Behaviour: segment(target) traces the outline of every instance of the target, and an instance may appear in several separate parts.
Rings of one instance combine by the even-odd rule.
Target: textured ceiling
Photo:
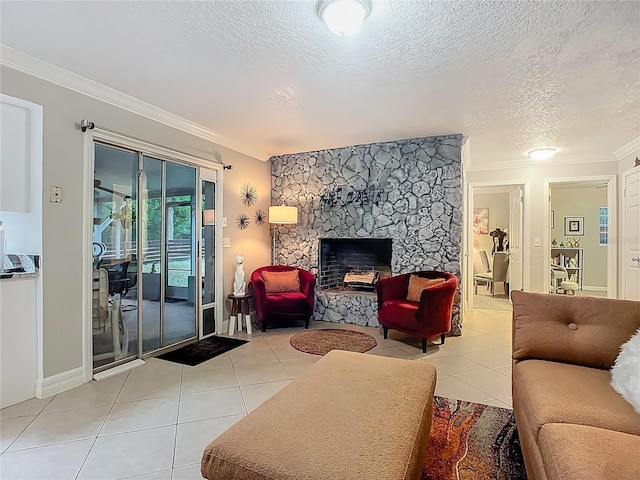
[[[374,1],[371,13],[360,31],[352,37],[336,37],[319,21],[314,1],[110,2],[1,2],[1,43],[109,86],[272,154],[277,154],[437,134],[461,133],[471,138],[471,153],[474,165],[524,161],[526,150],[550,145],[560,149],[556,160],[613,160],[613,151],[640,136],[640,2],[562,2]]]

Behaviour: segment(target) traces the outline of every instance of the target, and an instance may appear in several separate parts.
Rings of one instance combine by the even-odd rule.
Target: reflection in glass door
[[[141,277],[142,331],[142,352],[146,353],[161,348],[161,305],[164,265],[165,259],[161,248],[163,236],[162,230],[164,221],[163,192],[164,174],[163,161],[157,159],[143,156],[143,171],[140,184],[141,210],[139,221],[141,261],[142,273]]]
[[[140,220],[142,262],[142,350],[146,353],[195,337],[196,333],[195,276],[196,272],[195,247],[197,231],[195,227],[196,169],[150,157],[144,155],[141,184],[142,212]]]
[[[127,150],[95,143],[94,156],[92,296],[93,369],[100,369],[112,364],[121,362],[138,354],[137,344],[138,330],[136,285],[137,281],[136,236],[136,220],[138,168],[138,153]]]
[[[196,256],[197,252],[196,207],[196,169],[192,167],[166,162],[165,192],[165,205],[166,217],[164,234],[166,258],[164,285],[164,308],[162,346],[170,345],[196,336]]]

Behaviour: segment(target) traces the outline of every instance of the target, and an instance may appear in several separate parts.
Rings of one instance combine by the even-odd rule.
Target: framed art
[[[584,217],[564,217],[564,236],[584,236]]]
[[[473,227],[473,234],[489,234],[488,226],[489,222],[488,223],[489,208],[474,208]]]

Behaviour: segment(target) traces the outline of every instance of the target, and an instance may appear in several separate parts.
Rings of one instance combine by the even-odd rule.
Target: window
[[[599,242],[600,246],[608,246],[608,207],[603,206],[599,208]]]

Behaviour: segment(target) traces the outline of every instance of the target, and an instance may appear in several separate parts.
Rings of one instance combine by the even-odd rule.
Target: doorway
[[[171,348],[215,333],[222,301],[217,298],[217,259],[215,245],[219,236],[215,223],[215,206],[220,203],[216,196],[221,190],[216,188],[219,172],[140,150],[96,141],[94,145],[93,211],[93,239],[91,319],[93,366],[94,373],[140,358],[158,354]]]
[[[468,185],[467,197],[465,257],[466,262],[463,277],[465,288],[465,309],[500,310],[511,311],[510,291],[523,289],[525,282],[524,273],[525,269],[524,244],[524,202],[526,191],[526,184],[515,183],[501,184],[476,183]]]
[[[616,227],[615,176],[597,177],[546,180],[545,187],[547,191],[549,227],[546,231],[545,241],[550,265],[547,275],[549,293],[583,296],[599,296],[616,298],[616,259],[614,246]]]

